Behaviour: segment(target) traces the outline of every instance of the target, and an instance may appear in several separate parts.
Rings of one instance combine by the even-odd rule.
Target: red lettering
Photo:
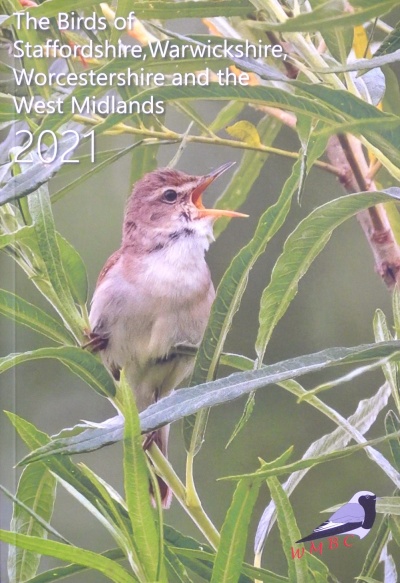
[[[338,537],[329,537],[329,550],[332,550],[338,548],[339,544],[339,542]]]
[[[293,549],[295,548],[291,547],[292,556],[292,560],[293,559],[297,558],[300,559],[303,557],[305,550],[305,548],[304,547],[300,549],[299,548]]]
[[[352,547],[353,545],[348,543],[347,540],[350,538],[354,537],[355,535],[350,534],[345,537],[344,538],[343,542],[344,546],[348,547]]]
[[[321,555],[322,555],[323,545],[322,541],[318,546],[317,548],[314,543],[315,542],[312,542],[309,550],[310,554],[314,553],[312,552],[317,552]]]

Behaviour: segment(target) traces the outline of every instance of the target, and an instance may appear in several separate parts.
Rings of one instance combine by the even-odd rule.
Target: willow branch
[[[357,218],[371,248],[374,258],[376,270],[391,291],[400,280],[400,248],[394,236],[384,205],[379,204],[357,214]],[[340,182],[349,194],[360,191],[376,191],[376,186],[369,174],[369,168],[360,141],[352,136],[332,136],[327,149],[327,155],[332,164],[338,168],[342,168],[343,178]]]
[[[292,159],[299,159],[299,153],[263,145],[253,145],[246,142],[221,138],[217,136],[204,136],[180,134],[170,130],[160,131],[152,130],[145,128],[137,128],[121,123],[115,125],[112,131],[103,132],[106,134],[129,134],[164,140],[169,140],[177,142],[181,141],[185,139],[187,143],[199,143],[211,145],[227,147],[244,150],[248,150],[272,154]],[[326,162],[317,160],[314,165],[340,178],[342,172],[334,166]],[[87,117],[80,115],[73,115],[74,121],[88,125],[95,126],[100,125],[100,122],[94,118]]]

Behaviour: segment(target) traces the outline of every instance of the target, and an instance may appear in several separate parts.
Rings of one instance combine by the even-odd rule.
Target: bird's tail
[[[166,425],[158,429],[147,436],[144,444],[144,448],[147,449],[154,441],[157,445],[166,458],[167,457],[168,451],[168,442],[170,426]],[[172,501],[172,491],[164,481],[158,475],[157,478],[163,508],[167,510],[170,506]],[[150,485],[150,491],[153,501],[155,505],[153,488]]]

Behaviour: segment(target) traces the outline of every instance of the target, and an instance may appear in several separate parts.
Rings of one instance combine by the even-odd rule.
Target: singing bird
[[[134,392],[139,412],[170,392],[192,372],[194,357],[174,350],[179,345],[199,346],[208,321],[215,293],[205,255],[213,238],[213,224],[216,218],[223,216],[235,217],[248,216],[229,210],[206,209],[202,202],[202,194],[214,180],[234,164],[228,162],[206,176],[194,176],[169,168],[158,169],[147,174],[135,184],[125,210],[121,247],[108,260],[100,273],[91,304],[90,319],[91,330],[89,343],[92,350],[99,351],[105,365],[117,380],[123,367],[128,382]],[[154,440],[166,456],[169,427],[162,427],[146,439],[147,445]],[[159,481],[164,508],[170,505],[170,494],[165,484]]]
[[[345,534],[357,535],[361,540],[368,534],[374,523],[376,515],[376,495],[368,491],[360,491],[353,496],[348,503],[339,508],[331,517],[319,526],[309,535],[297,541],[299,543],[327,537]]]

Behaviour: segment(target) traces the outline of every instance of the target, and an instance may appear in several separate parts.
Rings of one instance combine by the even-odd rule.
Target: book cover
[[[202,0],[173,1],[5,0],[0,2],[1,67],[0,134],[0,580],[9,583],[69,580],[73,583],[116,582],[224,583],[247,582],[398,582],[400,554],[400,399],[398,373],[400,234],[398,209],[400,169],[399,13],[398,1]]]

